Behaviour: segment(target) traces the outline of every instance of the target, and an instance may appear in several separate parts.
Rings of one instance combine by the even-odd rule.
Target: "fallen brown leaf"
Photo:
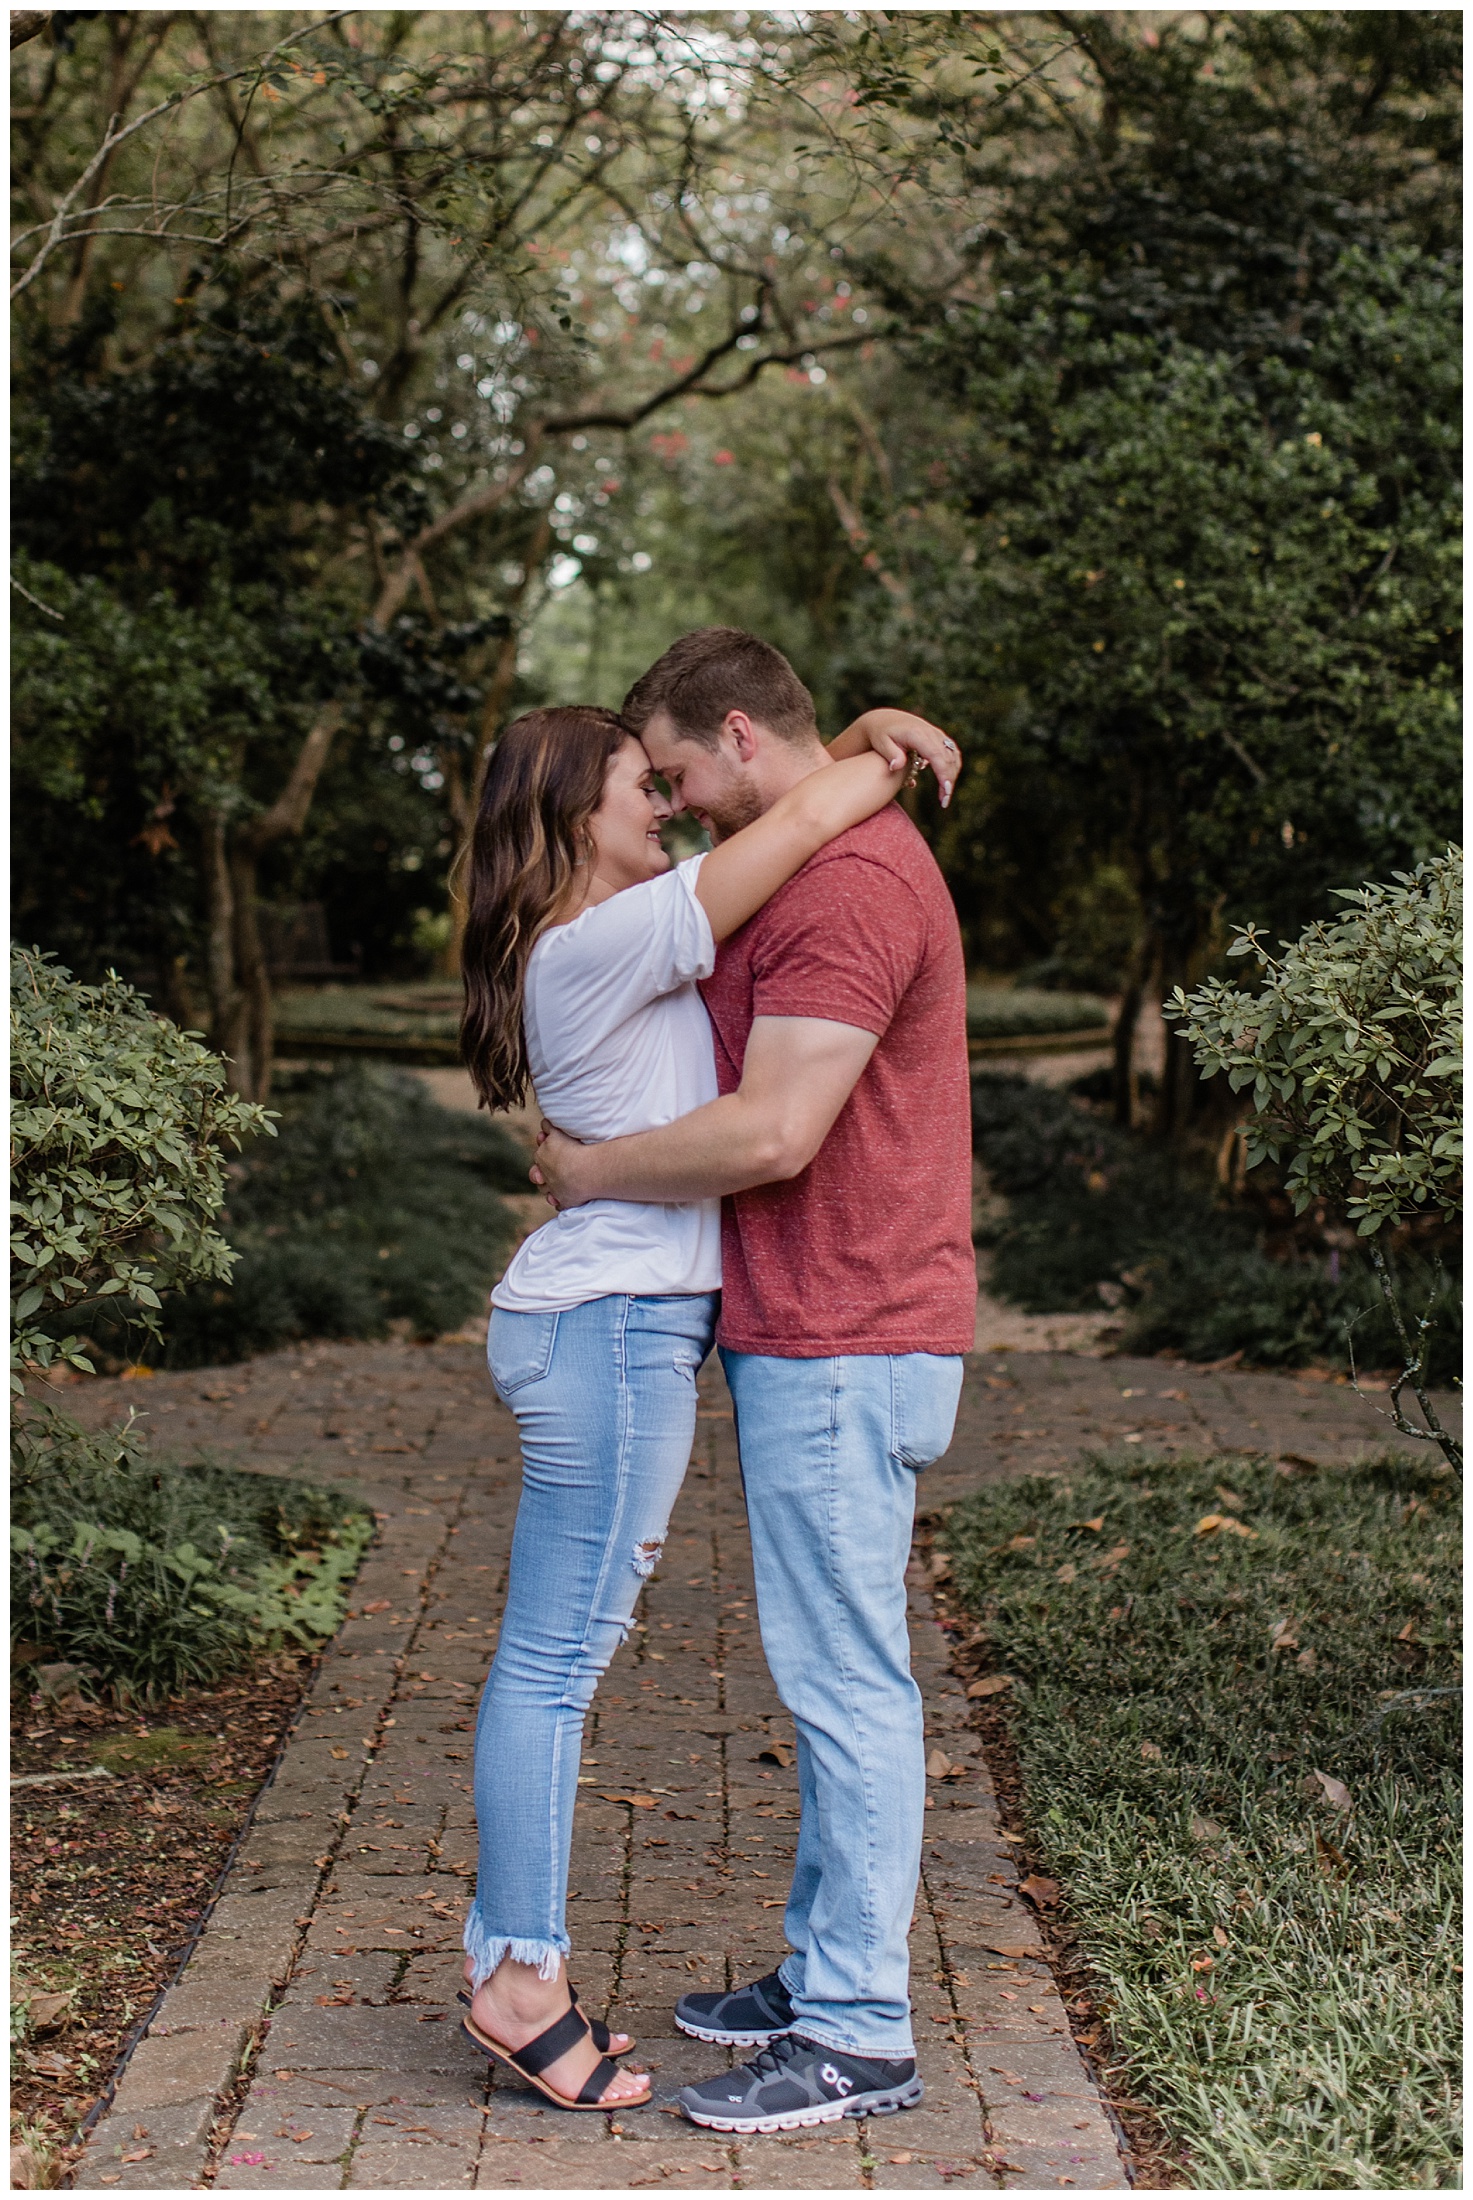
[[[1197,1536],[1217,1532],[1225,1532],[1249,1539],[1256,1539],[1257,1532],[1228,1515],[1221,1513],[1209,1513],[1198,1520],[1194,1532]]]
[[[1212,1932],[1213,1940],[1219,1949],[1225,1949],[1230,1945],[1229,1936],[1225,1930],[1219,1925],[1214,1925]]]
[[[762,1763],[771,1763],[783,1767],[790,1767],[794,1761],[794,1752],[787,1744],[779,1741],[773,1741],[763,1748],[752,1761]]]
[[[1348,1788],[1338,1779],[1317,1768],[1311,1772],[1311,1779],[1318,1783],[1324,1800],[1335,1809],[1348,1810],[1352,1807],[1352,1799]]]
[[[1058,1907],[1060,1892],[1059,1882],[1042,1874],[1031,1873],[1019,1882],[1019,1892],[1037,1907],[1044,1908]]]
[[[989,1697],[999,1693],[1011,1686],[1014,1678],[1011,1674],[992,1674],[984,1677],[972,1683],[967,1690],[967,1697],[974,1700]]]
[[[657,1807],[657,1798],[653,1795],[624,1792],[599,1791],[601,1800],[630,1805],[635,1808],[652,1809]]]

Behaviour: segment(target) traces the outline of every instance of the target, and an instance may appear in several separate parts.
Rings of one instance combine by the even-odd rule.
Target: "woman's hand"
[[[897,769],[909,761],[913,777],[928,764],[936,773],[942,808],[948,807],[963,761],[957,744],[940,729],[912,712],[890,707],[880,707],[863,713],[830,745],[829,754],[837,759],[860,754],[871,748]]]

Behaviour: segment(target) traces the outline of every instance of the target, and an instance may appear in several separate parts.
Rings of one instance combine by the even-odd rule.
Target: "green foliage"
[[[237,1260],[230,1286],[203,1284],[171,1301],[164,1313],[166,1363],[184,1366],[241,1359],[307,1336],[375,1337],[399,1319],[424,1339],[453,1330],[480,1310],[513,1238],[513,1219],[499,1192],[526,1189],[526,1156],[501,1127],[479,1117],[438,1108],[410,1075],[354,1063],[334,1073],[306,1073],[283,1089],[279,1138],[248,1159],[232,1184],[225,1222]]]
[[[1337,890],[1349,907],[1333,924],[1315,923],[1277,958],[1250,924],[1228,953],[1255,956],[1263,981],[1253,994],[1212,979],[1189,998],[1178,989],[1170,1012],[1188,1032],[1204,1077],[1225,1071],[1233,1091],[1252,1090],[1255,1110],[1248,1123],[1248,1164],[1289,1155],[1285,1183],[1300,1213],[1316,1199],[1331,1199],[1368,1236],[1427,1210],[1455,1211],[1461,1188],[1461,854],[1455,851],[1387,885]]]
[[[87,1687],[150,1700],[216,1679],[287,1641],[314,1648],[334,1632],[343,1614],[344,1592],[374,1531],[373,1516],[358,1503],[302,1483],[224,1468],[204,1460],[176,1461],[151,1456],[132,1424],[94,1435],[50,1407],[31,1408],[17,1430],[11,1549],[11,1640],[82,1668]]]
[[[88,1307],[117,1299],[147,1331],[157,1331],[160,1293],[198,1280],[228,1278],[234,1256],[214,1225],[225,1196],[224,1148],[271,1126],[263,1110],[226,1092],[222,1063],[192,1037],[149,1011],[140,996],[111,975],[101,987],[83,987],[41,952],[11,949],[12,1071],[12,1360],[46,1367],[59,1359],[90,1369],[78,1336],[63,1329]]]
[[[977,566],[931,599],[929,621],[958,681],[1008,680],[1021,690],[1014,741],[1021,764],[1068,775],[1089,845],[1123,863],[1173,957],[1205,944],[1214,905],[1298,911],[1331,879],[1429,854],[1449,822],[1457,728],[1458,355],[1457,296],[1446,274],[1405,253],[1376,261],[1348,257],[1307,358],[1262,360],[1250,376],[1239,359],[1144,337],[1102,333],[1088,287],[1044,275],[977,319],[963,389],[976,423],[965,480],[976,522]]]
[[[1191,1360],[1212,1361],[1240,1352],[1253,1364],[1292,1367],[1320,1360],[1345,1365],[1350,1333],[1359,1365],[1386,1368],[1400,1361],[1400,1341],[1376,1279],[1354,1255],[1341,1264],[1321,1254],[1272,1259],[1261,1249],[1251,1214],[1219,1204],[1175,1156],[1087,1110],[1068,1093],[1013,1076],[981,1073],[973,1081],[974,1148],[1009,1211],[992,1238],[991,1288],[1032,1314],[1084,1310],[1107,1304],[1121,1310],[1121,1348],[1137,1353],[1176,1350]],[[1451,1384],[1461,1369],[1461,1297],[1456,1285],[1429,1259],[1409,1252],[1398,1263],[1397,1281],[1404,1304],[1428,1315],[1428,1380]]]
[[[980,985],[969,986],[967,997],[967,1037],[978,1040],[1039,1036],[1103,1028],[1109,1021],[1108,1003],[1092,995]]]
[[[427,1056],[450,1063],[459,1061],[460,994],[442,981],[380,989],[363,986],[325,986],[284,990],[278,997],[277,1030],[284,1045],[309,1053],[314,1041],[358,1042],[410,1048],[423,1045]]]
[[[1460,1535],[1448,1472],[1393,1457],[1302,1475],[1261,1458],[1151,1459],[1091,1457],[1063,1479],[1005,1482],[956,1506],[944,1528],[959,1593],[983,1626],[995,1665],[1016,1677],[1006,1698],[1033,1854],[1060,1879],[1081,1955],[1100,1983],[1115,2066],[1185,2148],[1194,2185],[1230,2189],[1442,2187],[1457,2184],[1459,1718],[1456,1686]],[[1348,1806],[1335,1807],[1318,1774],[1348,1790]]]

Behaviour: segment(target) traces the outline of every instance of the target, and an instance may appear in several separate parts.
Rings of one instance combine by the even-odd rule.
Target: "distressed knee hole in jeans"
[[[636,1542],[633,1548],[633,1569],[640,1578],[646,1579],[651,1576],[663,1550],[663,1538]]]

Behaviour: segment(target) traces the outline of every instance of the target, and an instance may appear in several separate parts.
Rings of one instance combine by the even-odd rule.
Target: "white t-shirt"
[[[543,1114],[572,1137],[594,1143],[667,1124],[718,1097],[711,1030],[695,981],[713,971],[716,944],[694,889],[701,855],[654,879],[629,888],[542,935],[529,957],[524,994],[524,1027],[533,1085]],[[712,1199],[685,1204],[599,1200],[555,1214],[522,1244],[492,1296],[493,1306],[517,1312],[559,1311],[610,1294],[654,1295],[706,1293],[720,1288],[720,1202]]]

